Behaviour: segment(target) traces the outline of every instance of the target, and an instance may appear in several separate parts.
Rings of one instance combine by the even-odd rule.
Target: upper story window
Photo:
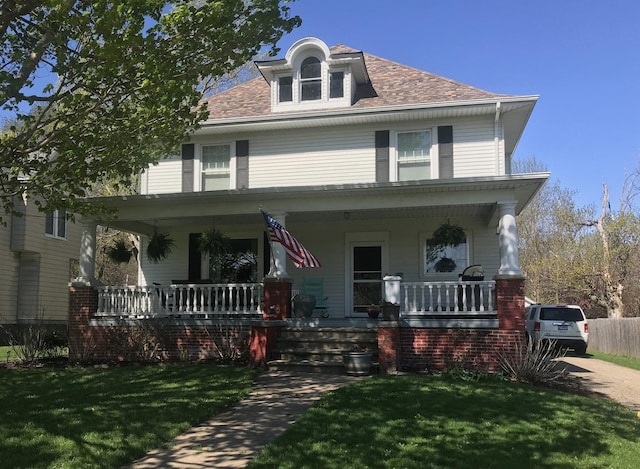
[[[279,102],[291,102],[293,99],[293,78],[290,76],[283,76],[278,79],[278,94],[279,92],[278,98]]]
[[[322,99],[322,68],[320,60],[314,56],[305,58],[301,64],[300,73],[301,101],[318,100]]]
[[[431,159],[430,155],[431,147],[431,134],[429,130],[423,131],[397,133],[397,154],[398,176],[398,181],[408,180],[431,179]]]
[[[45,234],[49,236],[57,238],[66,239],[67,229],[67,225],[66,210],[53,210],[55,211],[46,213],[45,220]]]
[[[344,97],[344,71],[330,72],[330,93],[329,98],[331,99],[340,98]]]
[[[202,190],[206,191],[230,189],[230,144],[221,144],[219,145],[208,145],[202,146]]]

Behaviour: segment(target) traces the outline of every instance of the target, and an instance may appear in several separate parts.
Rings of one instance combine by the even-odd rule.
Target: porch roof
[[[515,201],[518,215],[548,179],[550,173],[532,173],[503,176],[375,183],[262,188],[199,192],[103,197],[87,199],[94,204],[118,212],[115,219],[97,219],[98,223],[118,229],[141,234],[150,234],[157,227],[208,223],[214,217],[217,224],[231,224],[236,225],[260,223],[259,206],[269,212],[286,212],[288,221],[298,222],[352,220],[445,217],[474,217],[488,226],[498,221],[497,203],[504,201]]]

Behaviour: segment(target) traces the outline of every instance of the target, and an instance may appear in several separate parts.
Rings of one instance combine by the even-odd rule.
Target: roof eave
[[[369,120],[373,121],[380,120],[380,116],[390,116],[397,113],[408,113],[432,110],[453,111],[464,107],[477,108],[488,106],[485,113],[490,114],[494,112],[496,103],[501,103],[505,112],[510,108],[526,106],[531,108],[527,114],[527,120],[539,96],[497,96],[482,99],[447,102],[418,103],[405,105],[382,106],[367,108],[349,108],[299,112],[275,113],[264,116],[250,116],[238,118],[209,119],[201,123],[201,127],[197,134],[223,133],[241,130],[263,130],[278,128],[291,128],[294,122],[304,121],[304,126],[313,126],[314,122],[319,126],[342,123],[343,120],[358,117],[363,121]],[[527,123],[524,119],[521,128]]]

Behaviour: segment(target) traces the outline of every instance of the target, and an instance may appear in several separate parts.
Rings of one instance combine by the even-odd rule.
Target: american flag
[[[270,241],[280,243],[284,248],[288,256],[297,268],[310,267],[310,268],[321,267],[319,260],[310,252],[305,248],[281,225],[271,216],[265,212],[261,211],[266,223]]]

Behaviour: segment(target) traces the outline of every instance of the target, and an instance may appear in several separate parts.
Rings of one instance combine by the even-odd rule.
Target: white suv
[[[582,355],[586,353],[588,340],[588,323],[582,309],[575,305],[550,305],[534,304],[526,308],[526,331],[529,338],[537,341],[554,340],[559,346],[574,349],[576,353]]]

